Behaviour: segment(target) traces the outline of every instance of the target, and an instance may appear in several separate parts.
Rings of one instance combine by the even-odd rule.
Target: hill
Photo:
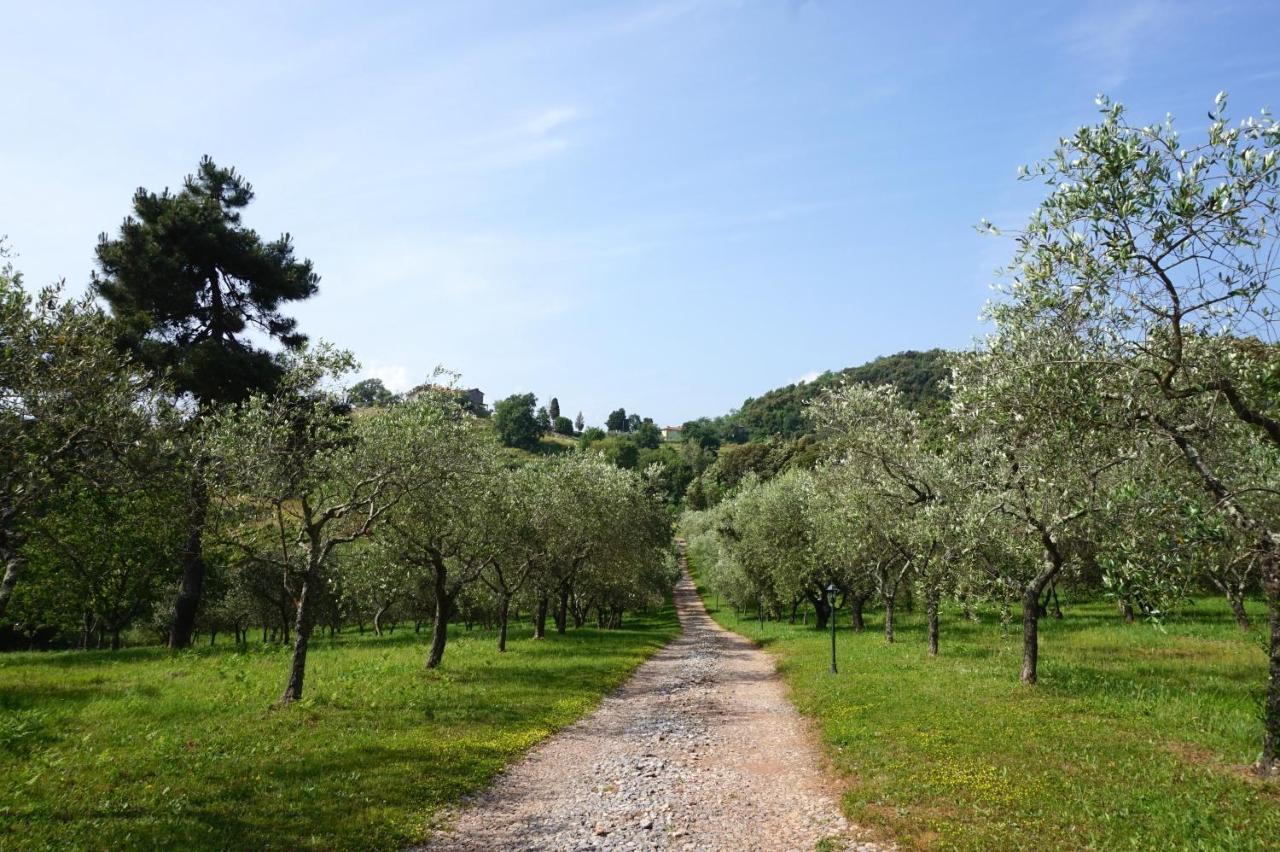
[[[916,408],[928,408],[948,398],[945,383],[949,375],[948,352],[942,349],[932,349],[927,351],[907,351],[879,358],[862,365],[834,372],[827,371],[812,381],[792,384],[766,392],[757,398],[748,398],[737,411],[721,418],[723,435],[735,434],[740,439],[761,439],[771,436],[794,438],[813,432],[805,403],[824,389],[845,382],[855,382],[875,385],[892,384],[902,392],[907,403]]]

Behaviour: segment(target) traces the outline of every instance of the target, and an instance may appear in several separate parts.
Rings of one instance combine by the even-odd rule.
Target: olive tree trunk
[[[830,608],[822,595],[809,597],[814,608],[815,618],[815,629],[819,630],[823,630],[827,628],[831,613]]]
[[[1244,590],[1227,585],[1225,589],[1225,596],[1228,602],[1238,628],[1244,631],[1252,631],[1252,622],[1244,606]]]
[[[938,655],[939,647],[939,597],[937,593],[931,591],[926,598],[926,605],[928,625],[928,655],[934,657]]]
[[[1023,661],[1020,679],[1025,684],[1033,684],[1037,683],[1038,667],[1038,622],[1042,611],[1040,598],[1045,588],[1061,572],[1062,560],[1054,542],[1052,547],[1046,547],[1046,566],[1025,588],[1022,599],[1023,623]]]
[[[1260,774],[1266,777],[1280,772],[1280,560],[1275,551],[1275,543],[1268,541],[1271,546],[1262,561],[1262,583],[1268,609],[1269,641],[1268,653],[1269,659],[1267,687],[1265,700],[1263,745],[1258,767]]]
[[[429,669],[439,666],[443,657],[447,641],[448,622],[452,614],[453,599],[449,592],[447,584],[447,569],[442,561],[436,561],[434,565],[433,588],[435,600],[434,617],[432,632],[432,640],[425,667]]]
[[[549,608],[549,595],[544,592],[539,595],[535,610],[533,621],[534,632],[533,639],[544,639],[546,635],[546,626]]]
[[[866,595],[858,595],[850,597],[850,603],[852,614],[852,627],[857,632],[862,632],[865,630],[864,607],[866,600]]]
[[[309,577],[302,582],[298,596],[294,630],[295,638],[289,677],[284,691],[280,700],[280,704],[287,704],[300,699],[303,694],[306,661],[308,646],[313,624],[312,605],[310,598],[311,581]]]
[[[562,634],[566,632],[568,616],[569,592],[568,588],[564,587],[559,592],[558,599],[554,614],[554,619],[555,629],[557,633]]]
[[[174,615],[169,638],[169,648],[185,648],[191,644],[205,577],[205,565],[203,557],[203,534],[208,512],[209,499],[206,485],[203,478],[203,464],[199,463],[194,471],[190,491],[190,501],[187,519],[187,534],[181,557],[182,576],[174,607]]]
[[[510,599],[508,595],[504,593],[499,596],[498,617],[498,652],[505,652],[508,634],[508,627],[510,603]]]

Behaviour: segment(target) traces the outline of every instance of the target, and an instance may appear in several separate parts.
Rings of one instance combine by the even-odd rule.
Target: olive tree
[[[146,375],[114,349],[111,320],[88,299],[66,299],[61,284],[47,287],[33,295],[24,290],[20,275],[7,264],[0,266],[0,560],[4,566],[0,584],[0,618],[4,614],[25,566],[24,545],[53,495],[68,487],[91,487],[110,478],[117,457],[153,432],[157,393],[147,389]]]
[[[1274,514],[1246,499],[1270,483],[1220,468],[1203,449],[1212,436],[1194,425],[1207,412],[1236,420],[1273,451],[1280,449],[1280,360],[1275,327],[1280,223],[1280,126],[1267,112],[1233,123],[1227,116],[1225,94],[1218,94],[1205,134],[1186,142],[1170,118],[1151,124],[1132,123],[1122,105],[1099,97],[1100,120],[1062,140],[1052,156],[1024,171],[1026,178],[1044,181],[1052,190],[1017,237],[1017,250],[1005,294],[1009,310],[1021,313],[1023,324],[1055,324],[1065,317],[1080,341],[1079,360],[1092,366],[1113,385],[1109,393],[1138,428],[1153,431],[1174,448],[1219,512],[1253,543],[1269,613],[1269,660],[1259,772],[1270,775],[1280,764],[1280,535]]]
[[[962,437],[955,454],[963,467],[962,484],[973,500],[972,509],[992,521],[991,534],[1009,536],[1005,558],[989,562],[982,579],[1016,595],[1021,599],[1023,630],[1022,682],[1030,684],[1037,680],[1039,618],[1043,609],[1041,597],[1069,571],[1078,569],[1089,549],[1094,528],[1104,525],[1105,494],[1121,468],[1136,455],[1109,426],[1095,371],[1074,361],[1077,348],[1071,335],[1010,323],[1007,315],[996,313],[1001,333],[990,336],[980,349],[955,360],[952,423]],[[983,535],[981,525],[968,530]]]
[[[419,457],[428,452],[429,429],[418,428],[420,421],[438,416],[430,406],[403,403],[375,416],[351,417],[333,382],[356,368],[350,355],[323,346],[314,351],[287,357],[288,369],[271,395],[260,394],[211,417],[205,450],[209,461],[207,471],[221,511],[220,537],[241,552],[244,558],[280,574],[292,604],[294,643],[291,665],[281,704],[302,698],[308,647],[321,598],[328,594],[334,551],[368,535],[423,472]]]
[[[859,494],[836,497],[848,505],[853,499],[861,503],[854,511],[881,509],[875,528],[862,531],[861,538],[883,539],[896,558],[874,560],[879,567],[875,576],[886,605],[886,640],[893,641],[892,606],[898,583],[909,572],[924,594],[928,624],[929,654],[936,655],[938,648],[940,599],[948,588],[954,539],[950,518],[959,489],[954,487],[945,455],[936,441],[932,441],[919,415],[904,404],[901,393],[890,385],[876,387],[854,384],[827,389],[814,403],[813,416],[838,455],[838,462],[827,470],[830,477],[847,479]]]
[[[428,586],[434,612],[433,635],[425,666],[432,669],[441,663],[446,648],[448,624],[461,593],[477,580],[493,558],[500,525],[504,520],[501,501],[494,493],[502,475],[501,461],[490,432],[479,427],[475,418],[455,404],[448,391],[430,391],[418,397],[422,415],[410,425],[422,431],[413,441],[426,449],[416,460],[419,475],[405,483],[403,497],[388,515],[368,550],[372,579],[400,596],[419,586]]]

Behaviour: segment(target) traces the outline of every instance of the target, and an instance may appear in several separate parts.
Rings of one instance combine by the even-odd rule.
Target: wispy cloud
[[[1162,43],[1162,35],[1170,29],[1179,12],[1177,5],[1147,0],[1124,3],[1090,4],[1070,22],[1065,33],[1065,42],[1069,51],[1096,76],[1098,87],[1102,90],[1112,90],[1127,80],[1143,50],[1149,50],[1152,43]]]
[[[416,175],[421,177],[433,174],[485,173],[502,171],[547,160],[573,148],[578,143],[570,131],[585,118],[585,111],[573,106],[556,105],[513,116],[506,125],[447,143],[439,155],[431,159]]]

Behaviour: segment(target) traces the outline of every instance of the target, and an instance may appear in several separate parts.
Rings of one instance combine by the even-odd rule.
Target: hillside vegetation
[[[929,408],[947,397],[946,381],[949,377],[948,354],[946,350],[935,348],[923,352],[911,350],[878,358],[865,364],[836,371],[826,371],[811,381],[792,384],[766,392],[759,397],[746,399],[738,411],[724,418],[725,422],[745,431],[748,438],[763,438],[769,436],[793,438],[814,432],[814,424],[807,411],[806,403],[823,390],[843,383],[856,383],[874,385],[890,384],[900,391],[905,402],[914,408]]]

